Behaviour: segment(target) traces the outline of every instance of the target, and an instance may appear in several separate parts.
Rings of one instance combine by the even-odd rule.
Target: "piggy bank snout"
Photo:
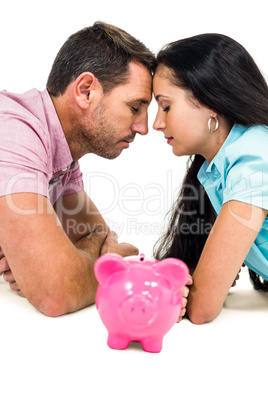
[[[121,317],[124,322],[134,327],[140,327],[145,326],[151,323],[154,319],[157,311],[157,307],[153,300],[151,300],[147,297],[143,295],[132,295],[124,300],[121,305]]]

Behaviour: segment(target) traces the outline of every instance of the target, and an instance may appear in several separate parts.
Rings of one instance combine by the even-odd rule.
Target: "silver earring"
[[[208,126],[209,130],[211,133],[216,132],[219,126],[219,122],[217,116],[215,117],[210,117],[209,121],[208,122]],[[215,122],[215,128],[213,131],[211,128],[211,124],[212,118]]]

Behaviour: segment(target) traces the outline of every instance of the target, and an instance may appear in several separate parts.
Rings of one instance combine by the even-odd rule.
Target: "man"
[[[151,100],[152,73],[154,69],[155,61],[153,54],[140,42],[125,32],[111,25],[98,22],[91,27],[83,29],[70,37],[59,51],[51,70],[45,91],[32,90],[22,95],[11,94],[7,92],[0,92],[0,220],[0,272],[13,290],[26,297],[35,307],[48,316],[56,316],[75,311],[93,303],[97,286],[93,268],[96,258],[106,252],[115,252],[123,256],[139,253],[135,247],[126,243],[118,244],[116,235],[110,231],[96,207],[84,191],[82,177],[77,160],[87,153],[94,153],[108,159],[116,158],[134,140],[136,133],[143,135],[148,133],[147,110]]]

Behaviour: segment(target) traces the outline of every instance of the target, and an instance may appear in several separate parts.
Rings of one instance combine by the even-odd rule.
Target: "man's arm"
[[[110,230],[99,211],[85,191],[80,191],[80,192],[60,197],[54,205],[53,207],[68,237],[76,247],[89,253],[93,258],[97,258],[100,254],[100,251]]]
[[[18,287],[28,300],[38,309],[46,315],[55,316],[78,310],[94,302],[97,285],[93,270],[95,258],[99,255],[104,239],[97,241],[92,255],[74,246],[79,242],[83,243],[83,248],[88,247],[88,241],[83,240],[80,233],[78,237],[70,235],[71,241],[68,237],[48,200],[42,196],[30,193],[22,193],[8,196],[0,197],[0,217],[1,221],[0,232],[0,243],[4,254],[8,262]]]
[[[54,209],[61,222],[66,233],[69,238],[76,247],[90,254],[94,259],[98,258],[101,254],[111,252],[117,253],[123,257],[138,254],[138,249],[134,246],[128,243],[118,243],[116,234],[110,230],[99,211],[93,202],[84,190],[80,192],[61,197],[54,205]]]
[[[8,262],[15,280],[25,297],[38,309],[46,315],[55,316],[74,311],[93,303],[96,289],[96,281],[93,273],[94,259],[88,254],[76,248],[67,237],[51,205],[45,197],[31,193],[21,193],[0,198],[1,223],[0,230],[0,243],[4,254]]]

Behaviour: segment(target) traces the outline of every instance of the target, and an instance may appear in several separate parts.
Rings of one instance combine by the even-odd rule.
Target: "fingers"
[[[11,290],[17,291],[18,295],[22,297],[26,297],[24,295],[17,284],[11,270],[10,269],[8,262],[0,246],[0,275],[4,274],[3,275],[4,280],[9,283]]]
[[[22,294],[22,293],[14,277],[6,259],[7,258],[2,258],[0,261],[0,274],[3,274],[3,277],[6,282],[9,283],[9,286],[11,290],[16,290],[17,292]]]
[[[120,255],[124,257],[130,256],[133,255],[138,255],[139,253],[139,249],[136,247],[130,244],[126,243],[121,243],[119,244],[120,250]]]
[[[24,296],[21,291],[17,283],[16,282],[11,270],[10,269],[8,265],[8,264],[4,266],[7,268],[3,273],[3,277],[6,282],[9,283],[10,289],[18,292],[18,294],[24,297]]]
[[[20,291],[20,289],[17,283],[16,282],[11,270],[10,269],[5,272],[4,271],[3,277],[6,282],[9,283],[10,289],[16,291]]]
[[[193,280],[191,275],[189,275],[187,280],[186,285],[189,286],[193,284]]]
[[[183,298],[187,298],[189,294],[189,287],[187,286],[191,286],[193,284],[193,280],[191,276],[192,275],[189,275],[185,286],[183,288],[182,286],[181,293]]]
[[[106,241],[109,240],[113,240],[117,241],[118,240],[118,236],[116,232],[112,231],[111,231],[107,234]]]
[[[0,258],[0,275],[1,275],[5,272],[10,270],[10,268],[6,258],[3,256],[1,257]]]
[[[109,232],[102,247],[101,252],[100,254],[111,253],[115,253],[120,255],[123,257],[125,257],[133,255],[137,255],[140,253],[139,252],[138,248],[128,243],[118,243],[118,237],[116,233],[112,231],[110,232]]]
[[[182,299],[186,299],[186,301],[189,294],[189,288],[186,286],[184,286],[181,290]]]
[[[241,269],[240,269],[236,277],[231,286],[232,287],[236,286],[236,282],[238,281],[240,277],[239,273],[241,272]]]
[[[186,308],[187,302],[187,297],[182,297],[182,308]]]
[[[18,291],[20,291],[20,289],[16,282],[11,282],[10,285],[11,290]]]
[[[182,319],[186,313],[186,308],[182,308],[180,317],[178,318],[177,323],[179,323]]]
[[[15,279],[13,275],[11,270],[9,268],[8,270],[4,272],[3,276],[5,281],[9,283],[15,282]]]
[[[193,280],[191,276],[190,274],[187,280],[186,285],[181,289],[182,301],[180,315],[177,321],[178,324],[182,319],[186,313],[187,299],[190,291],[188,286],[192,285],[193,284]]]

